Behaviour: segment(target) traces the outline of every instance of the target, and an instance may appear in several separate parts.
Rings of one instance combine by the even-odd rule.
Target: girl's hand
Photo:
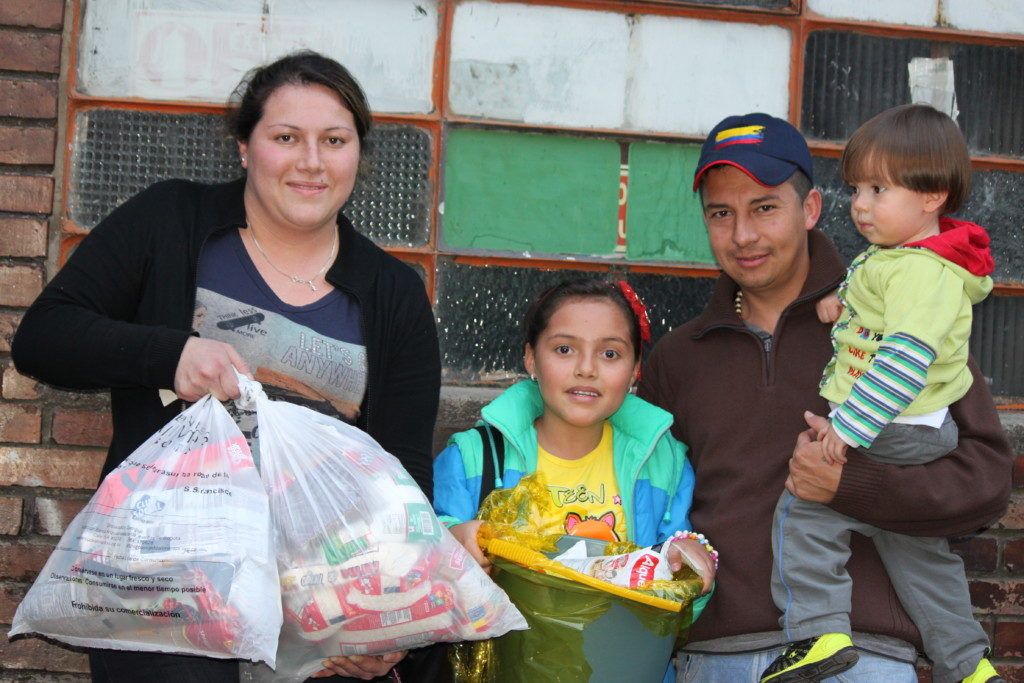
[[[834,294],[829,294],[819,300],[815,305],[816,312],[821,322],[830,324],[835,322],[841,314],[844,308],[839,298]]]
[[[674,573],[680,569],[684,562],[695,571],[703,581],[703,587],[702,594],[706,594],[711,588],[715,574],[715,565],[712,557],[701,543],[694,539],[682,538],[674,538],[669,541],[667,556],[670,567]]]
[[[478,531],[483,522],[480,520],[471,520],[471,521],[452,526],[449,530],[452,534],[464,547],[485,572],[490,574],[491,568],[491,563],[488,557],[484,554],[479,545],[477,538]]]
[[[399,662],[406,656],[407,651],[401,651],[378,656],[360,655],[331,657],[322,662],[324,669],[312,675],[311,678],[323,678],[337,675],[369,680],[385,675]]]

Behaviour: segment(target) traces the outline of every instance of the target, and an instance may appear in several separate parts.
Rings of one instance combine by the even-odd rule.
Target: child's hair
[[[530,306],[526,313],[523,325],[524,345],[535,346],[538,339],[547,327],[551,318],[561,305],[568,300],[595,299],[606,299],[619,308],[629,322],[630,335],[636,359],[641,357],[641,342],[649,339],[649,327],[643,305],[629,286],[625,286],[635,299],[640,310],[639,314],[627,297],[619,283],[599,278],[588,278],[563,281],[543,291]]]
[[[951,118],[928,105],[910,104],[892,108],[875,115],[854,132],[843,153],[841,165],[843,182],[854,183],[877,178],[912,191],[924,193],[948,192],[941,214],[955,213],[964,203],[970,190],[971,178],[970,156],[961,131]]]

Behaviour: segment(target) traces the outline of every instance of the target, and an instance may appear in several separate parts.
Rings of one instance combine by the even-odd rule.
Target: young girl
[[[649,340],[649,324],[642,303],[627,283],[588,279],[564,282],[544,291],[528,310],[524,323],[525,366],[532,379],[513,385],[482,410],[482,421],[496,429],[504,439],[504,469],[498,473],[498,487],[514,487],[522,476],[541,471],[558,509],[558,523],[567,534],[609,540],[628,540],[642,546],[671,541],[668,558],[674,572],[686,561],[704,581],[705,594],[711,587],[718,556],[701,535],[689,531],[688,513],[695,476],[682,445],[668,432],[673,418],[666,412],[629,393],[640,369],[641,342]],[[481,522],[474,519],[478,508],[484,447],[479,431],[469,430],[454,435],[435,461],[435,507],[442,520],[482,566],[489,569],[490,563],[477,544],[476,534]],[[695,603],[693,613],[695,619],[706,600],[706,595]]]
[[[823,375],[821,393],[833,407],[829,421],[807,414],[808,422],[818,428],[825,459],[843,463],[850,445],[879,462],[901,465],[921,464],[939,458],[957,446],[958,429],[947,408],[966,393],[973,379],[967,366],[972,307],[991,291],[993,263],[985,230],[974,224],[945,217],[962,206],[970,187],[970,158],[960,130],[949,117],[925,105],[907,105],[883,112],[864,124],[850,139],[842,159],[843,178],[852,188],[851,215],[858,229],[872,245],[853,261],[836,297],[828,297],[817,306],[822,322],[833,322],[834,355]],[[943,538],[918,538],[880,530],[784,492],[776,509],[773,536],[775,555],[772,590],[776,605],[785,612],[780,622],[793,644],[762,674],[761,682],[782,683],[835,675],[858,661],[849,635],[850,580],[845,571],[850,530],[872,537],[899,598],[920,631],[936,683],[965,680],[971,683],[1002,681],[985,656],[989,640],[973,616],[963,564]]]

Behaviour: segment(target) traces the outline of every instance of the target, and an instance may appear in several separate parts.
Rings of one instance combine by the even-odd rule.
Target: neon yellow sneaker
[[[849,669],[855,665],[859,657],[848,635],[839,633],[828,633],[817,637],[792,643],[787,648],[762,674],[760,679],[761,683],[795,683],[807,681],[816,681],[836,675]]]
[[[973,673],[962,681],[965,683],[1005,683],[1005,681],[997,672],[987,658],[982,658]]]

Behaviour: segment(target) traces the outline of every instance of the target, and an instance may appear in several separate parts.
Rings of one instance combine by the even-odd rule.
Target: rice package
[[[34,633],[82,647],[175,653],[262,661],[274,666],[281,619],[276,562],[272,551],[268,499],[245,439],[221,404],[208,396],[174,418],[103,479],[94,496],[70,524],[17,611],[9,635]]]
[[[322,668],[323,659],[334,655],[379,654],[437,643],[490,638],[527,626],[521,614],[437,519],[427,498],[397,460],[361,430],[303,407],[268,399],[258,383],[243,379],[243,406],[255,405],[259,427],[261,471],[270,499],[270,511],[275,534],[284,618],[277,659],[276,680],[300,681]]]

